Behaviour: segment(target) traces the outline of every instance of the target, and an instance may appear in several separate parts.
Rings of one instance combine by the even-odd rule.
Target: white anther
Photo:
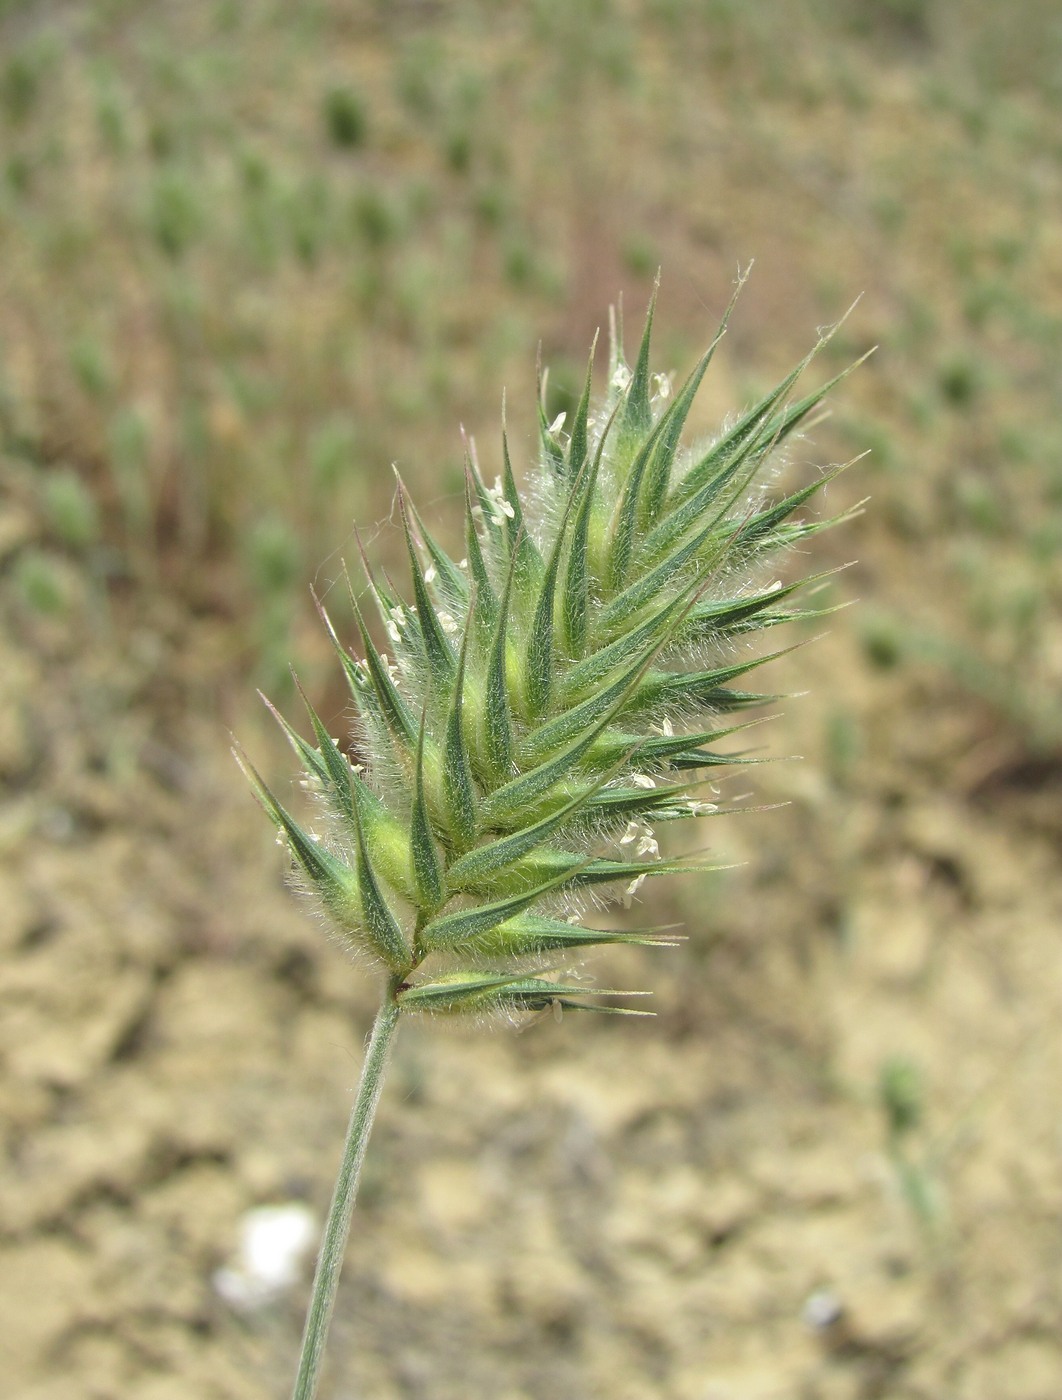
[[[494,486],[486,491],[491,502],[493,519],[495,524],[500,525],[504,524],[505,518],[515,519],[515,511],[513,505],[506,499],[500,476],[496,477]]]
[[[639,875],[631,881],[627,888],[624,898],[624,903],[625,907],[629,908],[634,897],[647,877],[644,873]]]

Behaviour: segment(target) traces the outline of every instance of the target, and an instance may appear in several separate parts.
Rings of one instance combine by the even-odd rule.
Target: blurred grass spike
[[[546,414],[546,372],[538,365],[539,462],[531,490],[519,491],[503,422],[501,468],[492,486],[467,441],[463,560],[452,559],[427,529],[399,479],[397,509],[411,574],[410,602],[361,553],[368,587],[359,598],[348,578],[361,659],[346,651],[323,612],[355,705],[357,766],[306,700],[314,741],[304,740],[277,714],[319,805],[312,835],[281,805],[242,756],[238,756],[301,877],[349,946],[378,966],[386,981],[319,1266],[294,1397],[312,1400],[357,1176],[391,1036],[402,1016],[420,1012],[512,1021],[566,1008],[647,1014],[593,998],[635,995],[597,989],[555,969],[556,958],[622,942],[667,946],[673,937],[581,926],[579,893],[591,885],[628,904],[648,877],[714,867],[662,857],[652,823],[719,814],[726,804],[704,800],[705,773],[750,761],[726,743],[743,725],[718,724],[719,718],[773,698],[733,688],[735,681],[789,651],[752,649],[756,634],[818,610],[780,607],[802,589],[814,592],[824,574],[782,583],[777,562],[792,546],[854,512],[820,520],[803,514],[818,492],[845,467],[830,467],[795,489],[766,496],[783,451],[849,371],[793,400],[795,384],[837,329],[825,330],[795,369],[710,443],[689,447],[681,442],[691,407],[730,318],[746,269],[707,350],[679,390],[651,369],[657,278],[633,367],[623,358],[622,326],[610,317],[609,379],[603,402],[592,401],[593,353],[569,429]],[[361,603],[368,592],[387,641],[377,640]]]

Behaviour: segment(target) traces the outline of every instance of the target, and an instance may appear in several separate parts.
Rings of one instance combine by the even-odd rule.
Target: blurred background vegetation
[[[833,359],[880,341],[879,357],[846,394],[837,433],[847,449],[874,448],[859,485],[875,495],[873,525],[903,546],[858,623],[880,665],[906,656],[944,668],[955,688],[1005,712],[1037,748],[1058,743],[1060,659],[1045,630],[1058,608],[1062,432],[1055,407],[1062,354],[1058,179],[1062,37],[1054,4],[1028,0],[1018,21],[1000,5],[923,0],[780,5],[537,0],[529,4],[141,4],[112,2],[80,6],[5,5],[0,78],[1,434],[6,467],[32,501],[35,537],[13,572],[27,607],[47,613],[87,605],[68,594],[89,579],[97,604],[116,592],[158,589],[232,618],[240,660],[275,677],[291,649],[288,631],[322,562],[350,546],[349,521],[374,522],[388,512],[392,461],[429,501],[452,496],[460,481],[459,421],[492,445],[502,385],[529,446],[531,362],[541,337],[555,409],[571,401],[586,343],[620,293],[639,311],[657,266],[664,267],[662,356],[682,368],[711,331],[739,260],[760,263],[734,330],[727,400],[737,406],[863,291],[866,297]]]
[[[752,866],[715,887],[711,986],[704,947],[677,954],[663,999],[668,1039],[701,1035],[699,1012],[725,1021],[725,1001],[810,1057],[864,1131],[875,1132],[920,1225],[939,1228],[949,1147],[932,1137],[953,1091],[952,1049],[1016,1055],[1022,988],[1046,987],[1033,961],[962,1022],[935,931],[891,940],[899,906],[967,931],[1003,888],[986,877],[992,850],[1053,910],[1058,871],[1036,842],[1058,843],[1062,734],[1062,21],[1056,0],[521,0],[0,1],[0,570],[5,654],[0,659],[0,775],[12,795],[0,824],[5,877],[29,889],[6,938],[21,967],[48,954],[53,931],[97,899],[107,938],[137,926],[101,972],[97,943],[76,964],[101,987],[136,984],[126,1001],[95,990],[82,1009],[94,1040],[38,968],[3,1110],[12,1135],[56,1133],[55,1161],[72,1162],[60,1125],[105,1116],[94,1076],[140,1071],[156,1086],[165,1078],[166,979],[204,958],[249,968],[291,991],[299,1015],[321,1014],[315,930],[295,932],[258,820],[226,755],[228,724],[289,766],[250,708],[255,684],[283,700],[292,658],[326,716],[341,727],[343,701],[308,591],[328,592],[362,535],[373,558],[396,568],[392,462],[443,540],[457,547],[463,424],[493,477],[503,386],[518,469],[534,460],[534,357],[541,342],[551,415],[572,405],[591,338],[619,297],[636,320],[662,267],[657,363],[683,373],[713,334],[739,264],[757,260],[696,413],[705,431],[787,370],[860,293],[862,300],[812,372],[825,377],[876,344],[794,466],[872,454],[829,488],[831,510],[870,496],[863,520],[813,544],[817,568],[858,558],[825,601],[859,600],[824,642],[789,660],[779,688],[813,687],[770,750],[798,746],[809,762],[756,780],[759,793],[795,803],[772,827],[719,838]],[[105,878],[105,835],[140,828],[174,866],[156,943]],[[854,1387],[800,1391],[817,1396],[959,1395],[947,1366],[902,1390],[891,1341],[865,1344]],[[273,1122],[278,1151],[331,1152],[352,1067],[342,1056],[315,1118]],[[574,1380],[514,1378],[510,1395],[694,1396],[635,1358],[659,1388],[596,1389],[585,1357]],[[968,1382],[963,1400],[1041,1400],[1058,1387],[1005,1389],[1012,1366]],[[483,1381],[437,1373],[431,1397],[490,1395],[500,1361],[485,1343]],[[265,1393],[216,1379],[234,1336],[214,1319],[210,1384],[157,1395]],[[878,1023],[857,963],[869,927],[891,1001]],[[167,1178],[154,1138],[129,1175],[127,1209]],[[243,1203],[276,1195],[298,1170],[256,1166],[243,1175]],[[821,949],[845,957],[835,1018],[822,1022]],[[1020,1131],[1050,1132],[1034,1113],[992,1130],[1020,1156]],[[80,1199],[74,1167],[68,1200],[30,1215],[44,1230]],[[830,1063],[830,1037],[859,1032],[867,1045]],[[94,851],[88,884],[62,882],[81,848]],[[704,895],[680,888],[666,914],[697,915]],[[183,1249],[206,1279],[216,1239]],[[1014,1104],[1051,1101],[1038,1084],[1006,1089]],[[950,1181],[955,1219],[984,1214]],[[44,1341],[24,1375],[51,1375]],[[992,1075],[983,1064],[967,1087],[973,1104]],[[379,1394],[421,1395],[414,1377]],[[298,1158],[319,1196],[317,1157]],[[235,1136],[215,1161],[244,1161]],[[410,1102],[427,1071],[408,1065]]]

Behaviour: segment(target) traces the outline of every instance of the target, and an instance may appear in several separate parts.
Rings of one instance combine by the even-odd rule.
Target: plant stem
[[[331,1320],[361,1169],[380,1096],[391,1044],[400,1013],[394,997],[400,978],[389,982],[370,1034],[360,1081],[349,1124],[342,1159],[329,1210],[313,1282],[293,1400],[313,1400],[317,1393],[326,1340]]]

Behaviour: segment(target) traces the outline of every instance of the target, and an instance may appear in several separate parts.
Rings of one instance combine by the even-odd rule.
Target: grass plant
[[[359,596],[350,584],[359,655],[348,652],[319,604],[358,714],[352,750],[332,736],[305,695],[311,738],[305,738],[274,710],[318,804],[310,825],[290,814],[240,752],[238,756],[297,873],[351,953],[377,969],[383,988],[318,1263],[294,1396],[315,1396],[358,1179],[395,1029],[408,1015],[520,1021],[548,1009],[645,1015],[627,993],[593,985],[572,967],[587,949],[623,944],[666,946],[676,940],[669,930],[602,926],[601,909],[611,900],[631,901],[645,880],[712,866],[660,853],[659,829],[721,810],[712,778],[739,758],[733,740],[766,696],[746,688],[748,675],[781,652],[753,646],[758,634],[819,611],[795,596],[817,580],[777,578],[778,557],[834,521],[803,514],[838,466],[785,494],[769,489],[786,451],[848,369],[807,395],[796,396],[797,378],[833,333],[826,332],[794,371],[707,444],[682,446],[686,419],[729,319],[680,387],[650,367],[655,293],[633,365],[625,359],[621,328],[612,320],[606,397],[593,399],[594,351],[574,411],[550,421],[541,376],[539,465],[527,490],[519,491],[503,428],[500,475],[489,486],[470,443],[465,463],[464,557],[457,561],[441,548],[399,480],[396,505],[412,577],[409,597],[365,563],[366,585]]]

